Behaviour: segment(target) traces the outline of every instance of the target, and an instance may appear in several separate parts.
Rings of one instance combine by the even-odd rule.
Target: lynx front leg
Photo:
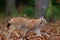
[[[35,27],[36,36],[42,36],[40,30],[40,28],[38,26],[36,29]]]

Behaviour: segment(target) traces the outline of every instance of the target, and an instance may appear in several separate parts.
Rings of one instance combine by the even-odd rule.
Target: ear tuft
[[[41,16],[40,19],[43,20],[44,18],[44,16]]]

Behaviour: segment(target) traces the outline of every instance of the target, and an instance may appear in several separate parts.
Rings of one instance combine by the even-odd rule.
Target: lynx
[[[12,18],[9,22],[8,20],[8,26],[6,27],[9,27],[12,31],[11,32],[17,28],[19,31],[19,29],[23,29],[25,34],[23,35],[27,36],[26,35],[31,29],[35,29],[36,33],[37,36],[41,36],[41,33],[39,28],[41,25],[45,25],[47,23],[45,19],[42,17],[38,19],[31,19],[20,17],[16,17]]]

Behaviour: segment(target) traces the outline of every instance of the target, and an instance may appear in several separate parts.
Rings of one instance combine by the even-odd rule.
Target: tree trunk
[[[11,14],[12,16],[15,12],[16,14],[16,11],[15,0],[6,0],[6,9],[7,7],[6,12],[9,16]]]
[[[41,16],[45,16],[45,14],[49,5],[50,0],[35,0],[35,12],[36,10],[35,14],[36,18],[40,18]]]
[[[44,17],[48,7],[50,2],[50,0],[35,0],[35,4],[36,2],[35,7],[35,12],[36,10],[35,15],[36,17],[34,18],[41,18],[43,16]],[[37,36],[41,36],[41,33],[39,28],[38,26],[35,30],[35,31],[37,35]]]

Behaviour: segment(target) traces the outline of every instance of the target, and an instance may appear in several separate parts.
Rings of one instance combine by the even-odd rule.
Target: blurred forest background
[[[8,16],[15,16],[28,17],[35,18],[36,17],[35,14],[35,9],[36,11],[35,6],[38,6],[34,4],[36,4],[36,1],[35,3],[36,0],[0,0],[0,18]],[[53,20],[55,20],[60,19],[60,0],[50,0],[49,3],[49,4],[45,13],[45,16],[48,21]],[[42,2],[41,6],[43,4]],[[10,6],[10,10],[9,8]],[[37,2],[38,4],[38,1]],[[10,5],[9,6],[9,4],[10,4]],[[36,12],[36,14],[37,14],[37,13]]]

